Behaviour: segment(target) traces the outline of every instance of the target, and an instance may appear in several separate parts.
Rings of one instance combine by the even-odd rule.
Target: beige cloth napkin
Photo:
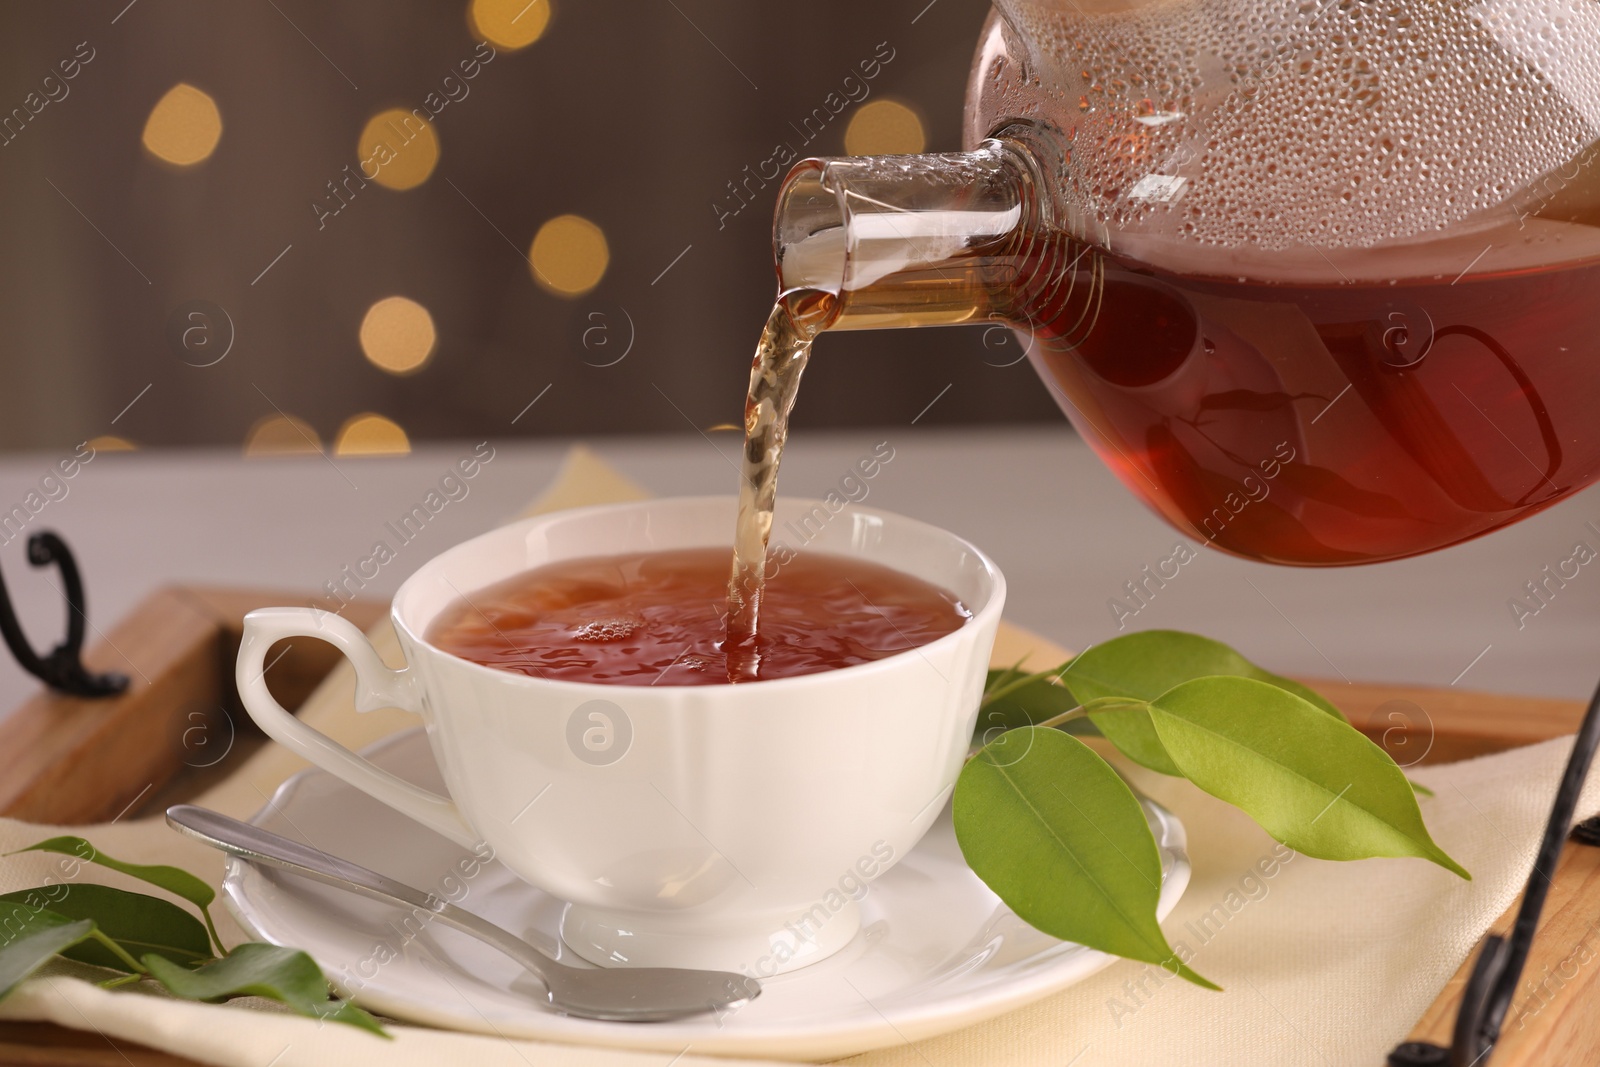
[[[1178,781],[1130,768],[1137,785],[1180,816],[1188,830],[1195,877],[1165,926],[1170,939],[1193,950],[1192,966],[1227,988],[1220,994],[1199,990],[1144,964],[1122,962],[1076,986],[994,1020],[912,1045],[865,1054],[847,1062],[874,1067],[1183,1064],[1187,1067],[1282,1067],[1289,1064],[1374,1065],[1405,1035],[1493,920],[1510,905],[1525,878],[1571,740],[1564,739],[1455,765],[1416,769],[1413,776],[1437,793],[1421,803],[1435,839],[1475,874],[1469,884],[1417,859],[1331,863],[1290,855],[1237,811]],[[400,1067],[528,1067],[662,1067],[669,1056],[506,1040],[394,1024],[392,1044],[348,1028],[301,1019],[254,1000],[213,1007],[96,988],[69,964],[30,980],[0,1005],[0,1018],[48,1021],[128,1039],[213,1064],[266,1067],[382,1062]],[[178,836],[153,817],[111,825],[70,828],[109,853],[135,862],[179,864],[220,882],[220,856]],[[352,748],[416,723],[399,711],[353,712],[353,674],[346,664],[309,700],[302,717]],[[582,448],[572,450],[559,478],[527,513],[647,495]],[[197,802],[248,817],[304,762],[272,745]],[[0,892],[62,880],[57,858],[33,854],[0,859]],[[1041,666],[1061,661],[1063,651],[1016,628],[1003,628],[994,662],[1010,663],[1026,652]],[[0,853],[48,836],[54,829],[0,819]],[[74,878],[145,889],[109,871],[85,867]],[[398,666],[395,637],[385,622],[373,634],[381,653]],[[1579,806],[1580,818],[1600,812],[1600,782],[1591,782]],[[244,936],[220,906],[216,915],[228,944]],[[751,1063],[698,1057],[691,1047],[673,1065]]]

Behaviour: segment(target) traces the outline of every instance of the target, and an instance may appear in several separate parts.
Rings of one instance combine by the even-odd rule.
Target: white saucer
[[[965,866],[947,809],[915,850],[874,882],[861,902],[862,930],[846,948],[817,964],[763,981],[763,995],[734,1013],[659,1024],[606,1023],[560,1016],[537,1004],[538,982],[507,958],[456,931],[410,919],[411,937],[401,933],[407,912],[277,871],[231,860],[224,884],[227,904],[244,926],[265,941],[304,948],[318,961],[340,992],[383,1015],[448,1028],[511,1037],[653,1050],[800,1059],[835,1058],[933,1036],[994,1016],[1075,984],[1109,965],[1115,957],[1043,935],[1020,920]],[[589,966],[554,940],[564,905],[490,861],[468,878],[459,873],[467,852],[321,771],[310,770],[287,780],[253,822],[459,903],[578,966]],[[1164,858],[1158,916],[1168,916],[1191,877],[1183,827],[1173,815],[1146,799],[1145,808]],[[387,738],[364,752],[375,763],[427,788],[442,791],[439,774],[420,728]],[[386,963],[380,942],[398,950]]]

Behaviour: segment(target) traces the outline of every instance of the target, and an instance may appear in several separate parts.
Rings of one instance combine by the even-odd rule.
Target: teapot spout
[[[790,171],[779,194],[774,225],[774,251],[780,294],[818,290],[834,297],[828,329],[868,329],[999,321],[1030,260],[1029,247],[1046,230],[1038,171],[1032,153],[1018,142],[992,138],[971,152],[888,156],[813,158],[801,161]]]

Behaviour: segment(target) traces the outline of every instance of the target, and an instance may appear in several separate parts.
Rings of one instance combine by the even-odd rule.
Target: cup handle
[[[254,610],[244,617],[243,634],[236,666],[236,684],[246,711],[268,736],[325,771],[465,848],[475,848],[481,838],[469,828],[453,801],[404,780],[361,757],[290,714],[272,697],[264,680],[266,653],[275,642],[289,637],[311,637],[335,645],[351,662],[356,670],[355,707],[362,712],[391,707],[418,713],[422,707],[422,694],[414,675],[407,669],[396,671],[387,667],[364,634],[348,620],[332,613],[309,607],[276,607]]]

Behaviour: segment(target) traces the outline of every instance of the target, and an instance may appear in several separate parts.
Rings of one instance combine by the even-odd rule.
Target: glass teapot
[[[1581,0],[996,0],[972,64],[962,153],[802,160],[779,194],[774,237],[780,294],[820,296],[825,330],[969,324],[1010,326],[1075,428],[1130,489],[1187,535],[1246,558],[1301,565],[1351,564],[1402,557],[1460,542],[1542,509],[1596,480],[1600,466],[1600,4]]]

